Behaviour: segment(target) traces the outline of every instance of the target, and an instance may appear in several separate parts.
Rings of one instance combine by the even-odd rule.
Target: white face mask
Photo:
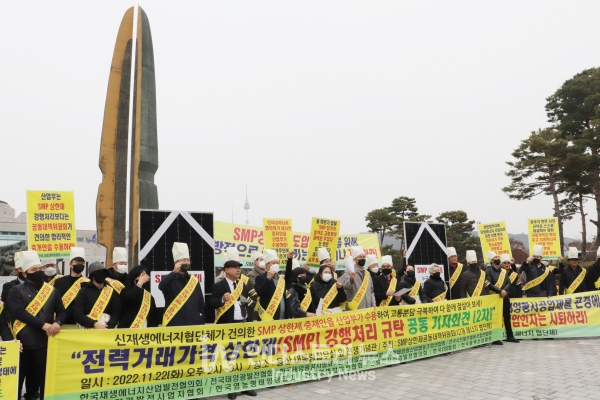
[[[45,269],[44,272],[46,276],[52,276],[56,275],[57,271],[56,268],[52,267],[49,267]]]
[[[276,273],[280,272],[279,271],[279,267],[280,268],[279,264],[274,264],[270,266],[270,271]]]
[[[326,273],[324,275],[323,273],[322,279],[324,282],[328,282],[329,281],[332,279],[332,274]]]
[[[315,268],[311,268],[310,267],[309,272],[314,275],[315,274],[317,274],[318,270]]]
[[[124,265],[118,265],[117,268],[117,272],[121,274],[124,274],[128,272],[128,265],[126,264]]]
[[[544,266],[548,266],[549,264],[549,262],[547,261],[542,261],[542,263]]]
[[[265,262],[263,261],[259,261],[258,265],[260,269],[265,269]]]
[[[378,273],[380,268],[378,267],[373,267],[375,268],[371,268],[371,271],[375,274],[377,274]]]

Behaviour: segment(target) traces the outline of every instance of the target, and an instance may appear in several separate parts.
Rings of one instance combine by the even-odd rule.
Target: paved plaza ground
[[[465,399],[472,400],[499,399],[537,400],[548,399],[600,399],[600,339],[527,340],[518,344],[506,343],[502,346],[493,346],[489,348],[475,348],[464,350],[448,355],[419,360],[400,365],[375,369],[375,379],[371,381],[343,381],[336,377],[330,382],[326,379],[267,389],[258,390],[258,396],[251,399],[294,399],[301,400],[324,399]],[[238,400],[247,400],[252,398],[239,393]],[[227,399],[226,395],[209,397],[211,399]]]

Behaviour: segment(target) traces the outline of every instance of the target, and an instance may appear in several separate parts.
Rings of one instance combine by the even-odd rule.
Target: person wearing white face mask
[[[114,288],[120,294],[124,287],[128,285],[128,273],[127,256],[127,252],[126,248],[120,247],[115,247],[113,250],[113,255],[112,259],[113,263],[109,269],[110,277],[106,279],[106,282]]]
[[[366,260],[366,254],[361,246],[353,246],[350,253],[344,261],[347,271],[338,281],[342,284],[348,298],[348,309],[351,310],[371,308],[376,306],[373,284],[370,273],[365,270]]]
[[[257,276],[255,282],[255,289],[256,293],[259,297],[258,308],[258,313],[261,321],[281,320],[292,317],[286,309],[285,301],[286,283],[284,278],[279,276],[280,267],[278,263],[278,256],[275,250],[264,249],[263,255],[266,272]]]
[[[373,282],[373,286],[376,304],[380,304],[381,302],[387,298],[386,293],[387,286],[386,283],[386,279],[383,275],[380,269],[378,260],[376,256],[371,254],[367,256],[366,263],[365,265],[370,273]]]
[[[40,259],[42,264],[43,269],[45,274],[45,282],[53,286],[57,279],[63,277],[57,274],[57,259]]]
[[[342,311],[340,307],[342,304],[346,302],[347,297],[341,283],[337,282],[334,278],[334,274],[333,267],[329,265],[321,265],[318,273],[315,277],[310,289],[312,300],[312,306],[315,311],[321,303],[321,315],[334,313]]]
[[[264,263],[263,253],[258,251],[253,251],[251,255],[254,265],[253,269],[247,274],[248,281],[246,285],[250,297],[255,303],[258,297],[256,293],[255,288],[256,277],[266,272],[265,261]],[[248,321],[260,321],[258,314],[255,310],[253,305],[253,307],[248,307]]]

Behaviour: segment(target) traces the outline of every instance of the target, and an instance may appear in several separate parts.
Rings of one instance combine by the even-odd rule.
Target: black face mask
[[[188,272],[190,268],[190,264],[181,264],[180,267],[180,271],[184,272]]]
[[[302,276],[298,278],[298,281],[300,285],[302,285],[306,284],[308,279],[307,276]]]
[[[435,272],[437,273],[434,273],[430,276],[434,279],[439,280],[441,276],[441,273],[439,272]]]
[[[18,272],[17,275],[19,279],[25,281],[23,280],[27,280],[26,279],[23,274],[22,272]]]
[[[98,272],[93,275],[93,279],[96,283],[100,284],[104,283],[107,276],[105,273]]]
[[[83,264],[77,264],[72,266],[73,271],[78,274],[84,271],[85,265]]]
[[[382,273],[385,275],[388,275],[392,273],[392,269],[390,269],[384,268],[386,269],[382,269]]]
[[[531,263],[534,265],[536,265],[540,263],[540,260],[536,258],[534,258]]]
[[[494,261],[493,259],[493,264],[497,265],[497,266],[501,264],[501,260],[499,259],[495,259]]]
[[[364,267],[366,263],[366,259],[361,259],[359,260],[358,260],[357,264],[362,267]]]
[[[27,274],[27,279],[32,282],[39,283],[43,283],[45,279],[45,276],[44,271],[39,271],[35,272]]]
[[[415,271],[413,270],[411,271],[407,271],[406,273],[409,278],[414,278],[415,276]]]

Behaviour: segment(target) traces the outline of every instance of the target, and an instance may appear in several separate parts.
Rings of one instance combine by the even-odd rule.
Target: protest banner
[[[225,248],[233,246],[237,248],[243,268],[253,268],[254,264],[251,255],[253,251],[262,251],[264,243],[263,231],[261,227],[236,224],[214,221],[215,257],[215,266],[223,266],[222,258]]]
[[[27,191],[27,222],[29,249],[36,251],[41,258],[57,258],[68,257],[70,253],[70,248],[76,246],[76,234],[73,192],[47,191]]]
[[[487,251],[494,251],[499,257],[502,254],[508,254],[512,259],[512,254],[506,226],[504,222],[496,222],[492,223],[482,224],[478,225],[478,229],[485,263],[489,263],[490,260],[487,257]]]
[[[64,331],[49,340],[45,399],[50,400],[151,398],[158,399],[184,399],[204,397],[291,383],[345,374],[447,353],[497,340],[502,337],[502,299],[498,296],[484,296],[476,298],[405,307],[399,306],[348,312],[304,319],[217,325],[138,329]]]
[[[600,335],[600,291],[595,291],[544,298],[533,298],[511,299],[511,322],[515,338],[519,339],[548,338],[596,337]]]
[[[313,217],[311,227],[309,247],[307,263],[309,266],[318,267],[320,266],[317,249],[320,248],[326,248],[333,259],[336,254],[337,245],[340,227],[340,221],[328,219]],[[337,260],[332,259],[332,263]]]
[[[543,245],[543,259],[556,259],[562,254],[561,250],[559,233],[558,218],[528,219],[529,251],[533,251],[535,245]]]
[[[20,353],[20,344],[16,341],[5,341],[0,343],[0,399],[18,400],[19,367]]]
[[[291,219],[287,219],[263,218],[264,234],[264,242],[265,248],[274,250],[277,252],[280,265],[285,266],[288,258],[288,253],[293,250],[293,244],[292,221]]]
[[[366,255],[372,254],[376,256],[381,263],[381,255],[377,234],[355,234],[351,235],[339,235],[336,254],[336,270],[346,270],[343,261],[352,246],[361,246],[365,252]]]

